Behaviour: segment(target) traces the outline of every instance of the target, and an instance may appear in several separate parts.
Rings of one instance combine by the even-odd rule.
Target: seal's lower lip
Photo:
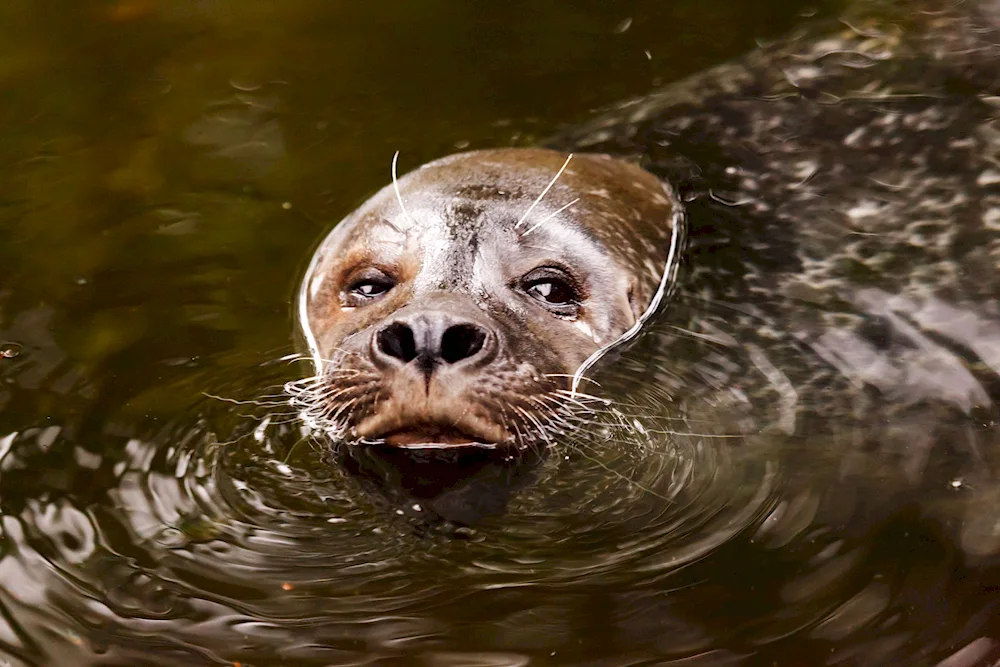
[[[402,444],[392,445],[400,449],[418,450],[419,449],[446,449],[467,448],[494,449],[498,446],[494,443],[487,443],[471,441],[456,443],[424,442],[418,442],[407,444]]]
[[[476,436],[453,429],[439,428],[415,428],[411,429],[401,429],[381,436],[385,443],[391,446],[407,449],[436,449],[462,447],[471,447],[492,449],[496,447],[496,443],[484,442]]]

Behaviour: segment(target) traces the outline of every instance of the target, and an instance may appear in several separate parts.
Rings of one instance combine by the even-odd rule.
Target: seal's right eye
[[[582,296],[577,288],[576,283],[568,272],[558,267],[546,266],[534,269],[520,279],[520,289],[555,314],[564,317],[573,317],[578,313]]]
[[[395,285],[395,280],[381,270],[373,268],[369,268],[353,275],[347,282],[342,294],[342,300],[345,306],[359,306],[377,299],[391,290]]]

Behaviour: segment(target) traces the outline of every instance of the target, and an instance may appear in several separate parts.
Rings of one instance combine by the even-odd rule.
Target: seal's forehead
[[[475,202],[502,201],[504,210],[519,222],[525,214],[538,218],[564,206],[576,213],[577,222],[604,241],[618,240],[625,234],[638,234],[656,241],[670,239],[674,203],[661,182],[654,176],[638,167],[606,155],[584,154],[569,155],[545,149],[519,148],[476,151],[452,155],[424,165],[400,181],[400,188],[405,198],[459,199]]]
[[[573,155],[542,149],[497,149],[455,154],[424,165],[382,189],[346,219],[330,235],[325,246],[365,245],[375,239],[382,241],[423,236],[441,241],[448,239],[465,244],[485,227],[512,232],[518,236],[542,235],[556,225],[570,226],[604,246],[616,262],[647,284],[659,282],[668,251],[675,203],[658,178],[634,165],[602,155],[586,154]]]
[[[591,154],[572,155],[543,149],[498,149],[453,155],[428,164],[412,174],[415,184],[434,184],[449,189],[451,196],[472,201],[496,199],[505,202],[501,210],[514,219],[520,235],[535,229],[543,230],[553,224],[572,225],[600,243],[622,265],[647,285],[655,286],[661,278],[668,253],[678,204],[666,185],[639,167],[605,155]]]

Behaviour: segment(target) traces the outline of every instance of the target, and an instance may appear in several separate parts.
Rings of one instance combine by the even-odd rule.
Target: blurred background
[[[507,516],[480,527],[427,537],[401,509],[311,451],[297,452],[294,416],[279,410],[264,424],[259,409],[209,398],[257,399],[309,369],[277,361],[296,351],[292,298],[312,250],[334,223],[388,181],[391,156],[400,150],[400,172],[459,149],[532,144],[608,105],[733,58],[814,18],[836,16],[841,3],[780,0],[467,1],[217,0],[7,0],[0,4],[0,662],[12,665],[425,665],[624,664],[745,665],[859,664],[906,653],[916,666],[954,653],[953,665],[970,665],[996,647],[979,629],[995,626],[997,567],[976,575],[953,544],[913,531],[905,516],[885,522],[876,540],[836,532],[814,520],[816,495],[775,498],[770,469],[760,462],[711,461],[713,479],[689,485],[691,505],[666,503],[643,486],[686,474],[680,462],[609,445],[608,460],[551,461],[526,482],[502,479],[500,486],[516,488]],[[778,507],[770,544],[731,527],[752,525],[767,507]]]
[[[0,7],[0,338],[25,348],[15,374],[6,361],[6,382],[63,396],[56,403],[103,396],[109,410],[172,410],[169,392],[139,406],[135,392],[204,364],[235,364],[290,347],[290,297],[311,248],[329,227],[388,179],[390,155],[401,150],[401,172],[455,149],[530,143],[600,107],[740,54],[760,40],[782,34],[806,15],[831,11],[830,5],[782,0],[575,2],[385,2],[373,4],[304,0],[277,3],[252,0],[9,0]],[[23,404],[0,413],[0,423],[14,429],[41,418],[35,397],[0,389],[0,407],[15,399]]]

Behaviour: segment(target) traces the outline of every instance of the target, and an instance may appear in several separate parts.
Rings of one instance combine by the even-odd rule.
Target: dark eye
[[[352,285],[350,289],[352,293],[367,298],[378,296],[388,291],[392,286],[385,283],[370,281],[364,281]]]
[[[575,316],[580,307],[581,295],[573,279],[564,270],[554,267],[541,267],[530,272],[521,279],[521,288],[528,295],[548,308],[554,313],[563,316]]]
[[[371,268],[358,273],[349,280],[343,292],[345,305],[350,306],[362,305],[383,295],[392,289],[395,285],[395,281],[381,270]]]
[[[554,280],[542,280],[529,285],[526,291],[534,297],[551,304],[565,304],[573,301],[573,291],[571,287],[562,281]]]

